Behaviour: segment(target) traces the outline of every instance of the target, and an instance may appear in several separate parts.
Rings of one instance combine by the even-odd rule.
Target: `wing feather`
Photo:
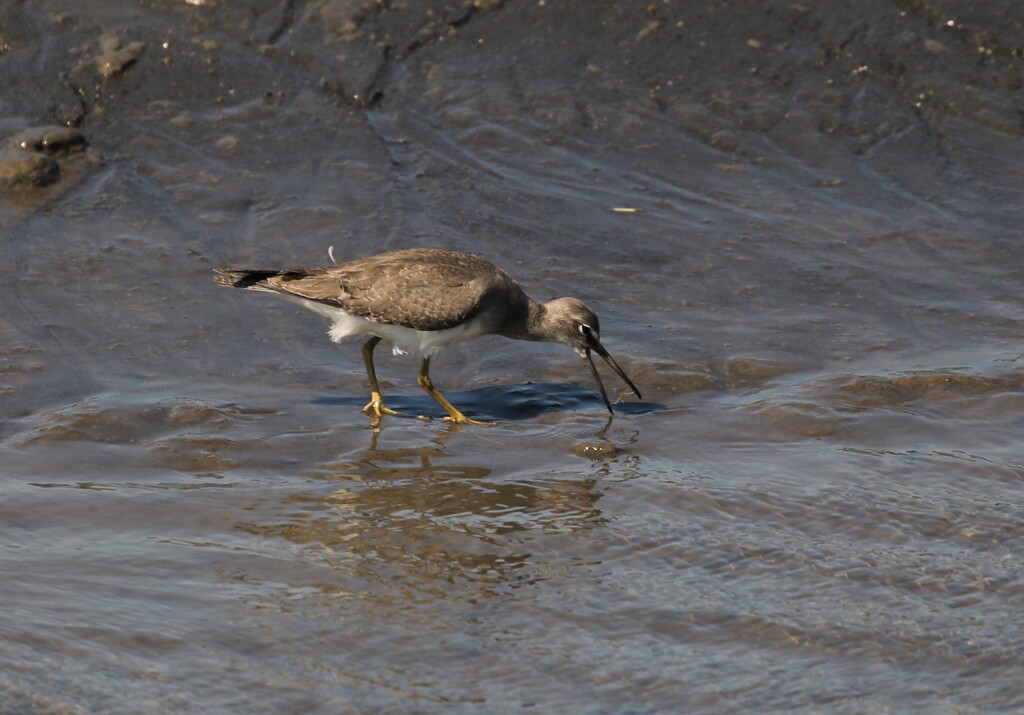
[[[504,285],[518,287],[505,273],[486,260],[475,256],[434,249],[411,249],[327,267],[276,272],[272,275],[260,275],[243,286],[290,294],[342,309],[347,313],[377,322],[398,325],[426,331],[436,331],[453,327],[475,316],[491,292]]]

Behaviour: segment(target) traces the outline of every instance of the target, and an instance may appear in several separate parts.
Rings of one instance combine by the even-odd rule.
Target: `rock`
[[[85,138],[79,131],[73,128],[53,125],[45,125],[27,129],[14,136],[11,140],[11,146],[25,151],[36,152],[43,152],[53,155],[64,155],[82,152],[87,145]]]
[[[586,442],[578,444],[572,447],[571,450],[575,455],[589,459],[593,461],[599,461],[617,456],[621,454],[623,450],[608,442],[601,441],[599,442]]]
[[[39,187],[51,184],[57,181],[60,176],[59,164],[53,158],[39,153],[30,153],[14,150],[8,150],[0,155],[0,187],[7,188],[13,188],[33,186]]]

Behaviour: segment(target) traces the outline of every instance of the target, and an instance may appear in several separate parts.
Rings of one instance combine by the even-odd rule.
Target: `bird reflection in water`
[[[373,593],[375,598],[475,598],[493,595],[546,578],[531,555],[536,549],[531,533],[573,533],[606,523],[597,503],[603,494],[598,487],[600,475],[589,469],[586,479],[536,473],[520,478],[494,479],[489,468],[463,464],[445,451],[444,442],[453,432],[445,431],[429,446],[384,449],[377,446],[382,433],[373,431],[369,448],[359,460],[325,464],[312,475],[319,486],[288,497],[274,510],[278,518],[269,523],[247,523],[238,527],[249,533],[287,540],[299,546],[303,562],[331,567],[328,580],[318,568],[315,593],[353,594]],[[545,555],[544,568],[551,568],[551,556]]]

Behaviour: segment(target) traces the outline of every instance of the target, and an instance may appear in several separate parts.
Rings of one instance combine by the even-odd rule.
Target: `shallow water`
[[[1024,708],[1024,347],[1022,341],[1024,139],[1019,116],[1024,18],[1016,3],[837,4],[487,3],[455,7],[425,0],[366,6],[350,3],[91,3],[0,4],[0,136],[34,138],[0,157],[0,174],[53,183],[0,187],[0,446],[0,604],[0,710],[13,713],[259,712],[1016,712]],[[391,418],[376,432],[359,410],[368,397],[357,343],[330,344],[322,319],[271,297],[217,288],[211,268],[310,265],[419,244],[480,252],[504,267],[537,299],[576,294],[600,313],[603,342],[645,394],[642,401],[624,393],[610,422],[584,364],[565,348],[488,338],[448,349],[432,363],[434,382],[467,414],[500,422],[488,428]],[[416,363],[379,351],[378,368],[390,406],[440,415],[415,382]],[[83,139],[61,143],[40,127],[71,122]],[[25,155],[36,156],[60,175],[23,173]],[[604,369],[613,398],[625,388]]]

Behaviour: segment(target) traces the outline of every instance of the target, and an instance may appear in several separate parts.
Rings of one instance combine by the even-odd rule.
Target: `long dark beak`
[[[585,348],[585,356],[592,374],[598,386],[600,392],[609,412],[613,414],[612,406],[605,389],[602,381],[591,356],[591,348],[599,354],[622,379],[630,388],[637,398],[641,398],[640,392],[622,369],[598,341],[593,340],[590,347]]]

